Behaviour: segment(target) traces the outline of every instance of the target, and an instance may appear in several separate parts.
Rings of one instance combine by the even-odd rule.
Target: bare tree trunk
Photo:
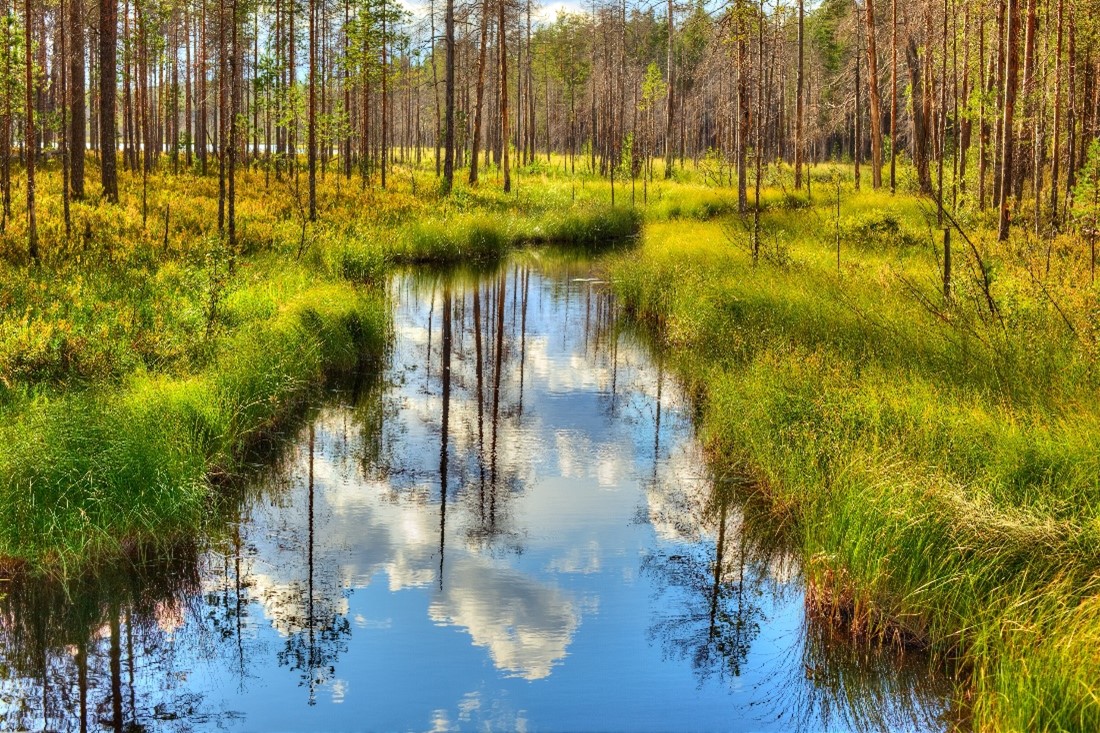
[[[667,52],[667,69],[668,87],[666,109],[666,126],[664,138],[664,148],[665,166],[664,175],[666,180],[672,177],[673,152],[673,139],[675,100],[674,53],[673,49],[674,33],[674,9],[673,0],[668,0],[667,11],[668,15],[667,24],[668,47]]]
[[[309,0],[309,76],[308,109],[308,149],[307,153],[308,161],[308,179],[309,221],[316,221],[317,217],[316,186],[317,143],[316,134],[316,74],[317,70],[316,45],[316,5],[315,0]]]
[[[99,110],[100,114],[101,182],[104,198],[109,202],[118,203],[117,168],[116,118],[116,49],[117,27],[117,0],[100,0],[99,77],[100,87]]]
[[[862,130],[861,100],[860,95],[861,90],[860,39],[859,27],[857,22],[856,34],[855,70],[854,79],[854,129],[852,146],[854,170],[854,187],[856,191],[860,191],[861,178]]]
[[[207,67],[206,0],[200,0],[200,30],[198,62],[199,102],[196,136],[197,140],[197,154],[201,174],[205,176],[207,172],[207,132],[208,110]]]
[[[380,146],[381,186],[384,190],[387,186],[388,148],[388,137],[389,133],[388,116],[389,116],[387,79],[388,75],[387,62],[387,32],[386,1],[382,0],[381,70],[381,141]]]
[[[443,192],[448,194],[453,187],[454,169],[455,117],[455,53],[454,0],[445,0],[445,32],[446,50],[445,73],[445,114]]]
[[[4,21],[3,72],[2,78],[4,91],[2,122],[0,122],[0,182],[2,201],[2,215],[0,215],[0,231],[6,230],[7,222],[11,216],[11,176],[13,124],[14,113],[13,102],[13,85],[12,52],[14,45],[12,37],[12,24]],[[8,0],[3,0],[2,10],[6,17],[9,13]]]
[[[748,72],[748,46],[747,41],[748,27],[745,17],[747,9],[742,1],[737,9],[737,58],[738,88],[737,103],[739,120],[737,127],[736,156],[739,213],[747,212],[747,188],[746,151],[748,143],[750,118],[747,72]]]
[[[1062,67],[1064,28],[1064,0],[1057,0],[1057,19],[1055,63],[1055,83],[1053,121],[1053,134],[1051,172],[1050,213],[1051,226],[1055,229],[1059,226],[1058,203],[1058,184],[1059,178],[1061,119],[1062,97],[1063,92],[1062,83]]]
[[[476,84],[474,118],[474,123],[471,141],[471,157],[469,175],[469,184],[475,184],[478,179],[478,158],[482,133],[482,114],[484,95],[484,79],[490,9],[490,0],[483,0],[480,34],[480,40]]]
[[[1019,10],[1014,0],[1009,0],[1007,11],[1007,35],[1005,85],[1003,117],[1003,145],[998,236],[999,240],[1004,241],[1008,238],[1010,224],[1009,205],[1010,188],[1012,180],[1014,157],[1014,136],[1013,129],[1015,104],[1017,91],[1018,59]]]
[[[26,101],[25,110],[25,136],[27,187],[27,210],[28,214],[27,225],[28,245],[30,258],[37,262],[38,252],[37,231],[35,211],[35,161],[36,157],[35,128],[34,70],[33,54],[29,52],[32,47],[33,7],[33,0],[25,0],[24,10],[25,42],[24,48]]]
[[[805,44],[804,31],[804,0],[798,0],[797,53],[796,104],[794,166],[794,184],[797,191],[802,189],[804,132],[804,48]]]
[[[62,191],[63,213],[66,239],[71,235],[70,189],[71,159],[69,147],[69,113],[68,84],[66,64],[70,59],[67,54],[67,35],[64,30],[64,26],[67,19],[65,0],[60,0],[60,6],[56,26],[57,34],[56,41],[60,47],[59,62],[54,64],[59,68],[60,84],[61,112],[59,144],[62,161]]]
[[[70,0],[69,37],[70,87],[69,104],[71,120],[69,139],[71,148],[70,185],[73,198],[80,199],[84,197],[84,155],[86,146],[85,125],[84,25],[83,20],[83,0]]]
[[[193,41],[192,24],[192,19],[189,6],[185,6],[183,19],[185,27],[184,43],[185,49],[184,104],[185,166],[190,170],[193,163],[194,129],[193,122],[192,45]]]
[[[865,0],[866,6],[868,75],[868,84],[870,103],[871,142],[872,154],[872,184],[874,189],[879,189],[882,184],[882,143],[881,102],[878,81],[876,35],[874,16],[874,0]]]
[[[238,113],[240,104],[239,95],[240,86],[238,76],[240,72],[240,59],[238,38],[240,21],[238,17],[238,0],[232,0],[231,11],[231,50],[229,58],[229,79],[230,91],[229,116],[226,122],[228,126],[228,144],[227,148],[228,166],[228,239],[231,267],[235,260],[236,252],[235,179],[238,150]]]
[[[506,0],[498,0],[499,6],[499,22],[498,27],[500,63],[500,95],[501,140],[502,152],[503,191],[508,194],[511,190],[511,183],[509,157],[510,142],[509,137],[509,119],[507,69],[508,70],[506,36]]]
[[[890,161],[890,189],[892,194],[896,192],[896,161],[898,144],[897,133],[898,97],[897,98],[898,82],[897,7],[898,0],[891,0],[891,106],[890,129],[891,154]]]
[[[1029,122],[1033,122],[1037,114],[1036,91],[1035,87],[1038,22],[1036,4],[1035,0],[1027,0],[1027,18],[1024,45],[1024,72],[1021,86],[1023,97],[1024,112],[1020,127],[1019,144],[1020,148],[1017,152],[1013,183],[1015,199],[1018,205],[1022,201],[1024,183],[1034,166],[1038,166],[1039,156],[1039,149],[1030,143],[1026,132]],[[1034,193],[1037,202],[1040,194],[1037,189]]]
[[[226,29],[226,0],[219,0],[218,15],[218,112],[217,143],[219,169],[218,231],[220,236],[225,230],[226,200],[227,193],[226,176],[228,139],[227,130],[227,120],[229,116],[228,85],[228,68]]]
[[[915,39],[910,35],[906,49],[906,58],[909,71],[912,103],[912,152],[914,164],[917,170],[918,180],[922,193],[929,194],[933,192],[929,167],[928,152],[927,120],[924,112],[925,108],[924,101],[925,92],[922,81],[922,68]]]

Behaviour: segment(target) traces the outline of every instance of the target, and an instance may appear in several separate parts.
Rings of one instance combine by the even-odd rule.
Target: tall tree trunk
[[[510,140],[509,135],[508,85],[507,78],[508,63],[507,59],[506,30],[506,0],[498,0],[499,6],[499,22],[498,27],[500,62],[500,95],[501,141],[502,153],[503,189],[505,193],[511,192],[511,183],[509,157]]]
[[[738,3],[736,11],[737,35],[737,62],[738,84],[737,105],[738,117],[736,147],[736,158],[739,212],[743,214],[747,211],[747,179],[746,160],[749,135],[750,115],[748,84],[748,45],[747,36],[749,31],[746,16],[748,9],[743,1]]]
[[[446,47],[445,78],[444,164],[442,189],[444,193],[449,193],[453,187],[455,144],[455,37],[454,0],[445,0],[445,41]]]
[[[236,166],[238,150],[238,113],[240,104],[239,97],[240,86],[238,77],[240,73],[240,59],[238,38],[240,21],[238,17],[238,0],[231,0],[231,50],[229,58],[229,74],[230,98],[227,123],[228,131],[227,156],[228,160],[228,239],[231,267],[235,262],[236,251],[235,182]]]
[[[1058,187],[1059,177],[1061,121],[1063,86],[1063,73],[1062,68],[1064,29],[1064,0],[1057,0],[1056,21],[1055,84],[1053,119],[1053,132],[1050,191],[1050,220],[1052,228],[1056,229],[1059,225],[1058,204]]]
[[[11,216],[11,173],[14,108],[12,79],[14,71],[12,53],[14,45],[12,35],[13,24],[7,21],[10,12],[8,0],[3,0],[2,10],[5,17],[3,24],[4,34],[2,80],[4,95],[2,117],[0,121],[0,183],[2,202],[2,213],[0,213],[0,231],[5,231],[7,222]]]
[[[918,53],[916,40],[910,35],[906,48],[906,60],[909,71],[912,103],[912,151],[913,161],[916,168],[921,193],[932,194],[932,185],[929,167],[928,150],[928,134],[924,100],[925,92],[922,81],[922,64]]]
[[[67,20],[65,0],[61,0],[56,26],[57,34],[55,40],[60,49],[59,57],[55,61],[55,66],[59,69],[60,83],[60,106],[61,113],[59,143],[62,166],[62,192],[63,214],[66,239],[71,235],[70,187],[71,157],[69,147],[69,136],[71,132],[68,127],[69,123],[68,74],[66,63],[70,60],[68,56],[67,37],[64,27]]]
[[[898,144],[897,133],[898,99],[897,95],[898,85],[897,4],[898,0],[891,0],[891,99],[890,136],[891,147],[890,166],[890,187],[891,193],[896,193],[896,161]]]
[[[184,28],[185,63],[184,86],[184,116],[185,166],[191,170],[193,160],[194,130],[193,126],[192,45],[193,40],[192,25],[192,18],[189,6],[185,6],[183,17]]]
[[[1015,102],[1017,93],[1018,61],[1019,9],[1015,0],[1010,0],[1007,4],[1007,34],[1003,121],[1003,146],[999,208],[998,238],[1002,241],[1007,240],[1010,226],[1009,204],[1010,188],[1012,180],[1014,157],[1014,135],[1013,131]]]
[[[1034,122],[1037,114],[1036,65],[1038,24],[1036,4],[1035,0],[1027,0],[1027,16],[1024,45],[1024,71],[1021,88],[1023,95],[1023,117],[1020,121],[1019,148],[1016,155],[1016,163],[1013,182],[1015,199],[1018,205],[1022,200],[1024,183],[1030,173],[1039,162],[1039,149],[1030,143],[1027,128],[1030,122]],[[1033,192],[1037,201],[1040,194],[1037,190]]]
[[[117,0],[100,0],[99,59],[99,73],[100,91],[99,100],[101,171],[101,182],[104,198],[109,202],[118,203],[116,123],[116,90]]]
[[[860,94],[861,90],[861,60],[860,37],[859,28],[857,22],[856,35],[855,68],[854,79],[855,83],[854,90],[854,126],[852,147],[854,170],[854,186],[856,191],[860,190],[861,180],[861,161],[863,146],[861,121],[862,123],[862,115]]]
[[[32,52],[33,0],[25,0],[24,10],[25,40],[25,88],[26,94],[25,117],[25,140],[27,184],[27,227],[29,255],[33,261],[38,261],[38,248],[35,203],[35,161],[36,157],[35,128],[34,62]]]
[[[673,154],[673,141],[675,98],[675,87],[676,79],[674,73],[674,9],[673,0],[668,0],[667,9],[667,34],[668,38],[667,59],[667,71],[668,87],[666,105],[666,122],[664,138],[664,155],[665,161],[664,176],[666,180],[671,178],[672,174]]]
[[[794,183],[796,190],[802,190],[804,131],[804,49],[805,44],[804,31],[804,0],[798,0],[797,51],[796,94],[796,105],[794,155]]]
[[[866,8],[868,80],[870,111],[872,161],[872,184],[874,189],[879,189],[882,184],[882,142],[881,103],[878,78],[877,61],[876,33],[874,15],[874,0],[865,0]]]
[[[480,38],[476,83],[473,131],[471,139],[471,156],[469,172],[469,184],[476,184],[478,179],[478,161],[482,132],[482,115],[484,96],[484,80],[489,20],[490,16],[490,0],[483,0],[482,4]]]
[[[69,139],[71,152],[70,181],[70,188],[73,198],[80,199],[84,197],[84,155],[86,146],[85,129],[85,93],[83,0],[69,0],[70,4],[69,32],[70,76],[69,112],[71,121]]]
[[[309,0],[309,76],[308,109],[308,179],[309,221],[317,221],[316,187],[317,142],[316,137],[316,83],[317,79],[316,36],[316,0]]]
[[[389,150],[389,117],[390,113],[388,101],[388,95],[387,16],[386,0],[382,0],[381,25],[381,104],[381,137],[380,146],[381,186],[384,190],[387,186],[387,174]]]
[[[199,162],[200,173],[205,176],[207,172],[207,147],[208,99],[207,76],[208,71],[207,52],[206,8],[207,0],[200,0],[200,34],[198,48],[198,65],[199,105],[196,134],[197,150],[197,155]]]

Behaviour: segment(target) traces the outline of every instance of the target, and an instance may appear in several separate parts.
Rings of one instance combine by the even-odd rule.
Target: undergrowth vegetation
[[[765,504],[802,550],[810,611],[841,620],[849,632],[872,642],[921,647],[959,672],[958,712],[982,730],[1083,730],[1100,728],[1095,682],[1100,674],[1100,417],[1096,412],[1098,298],[1090,280],[1088,250],[1071,232],[1040,242],[1023,233],[1001,245],[979,212],[968,217],[954,236],[954,273],[949,297],[943,291],[943,234],[934,209],[909,196],[853,191],[849,181],[842,186],[838,216],[836,187],[818,185],[814,207],[768,205],[756,230],[750,216],[689,224],[659,222],[648,225],[640,252],[612,258],[608,266],[622,305],[663,340],[678,373],[699,402],[703,435],[715,465],[746,477],[744,493]]]

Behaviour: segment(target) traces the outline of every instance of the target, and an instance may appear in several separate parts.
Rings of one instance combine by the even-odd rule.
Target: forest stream
[[[607,286],[589,262],[543,251],[520,253],[491,271],[409,270],[392,277],[393,334],[387,354],[357,379],[325,393],[244,486],[228,490],[226,517],[208,535],[170,550],[136,553],[133,562],[64,584],[20,579],[0,589],[0,730],[208,730],[255,731],[378,730],[640,731],[943,730],[952,725],[951,687],[918,653],[868,649],[807,616],[798,556],[779,535],[766,532],[738,500],[737,478],[713,475],[694,432],[691,405],[655,350],[620,318]]]

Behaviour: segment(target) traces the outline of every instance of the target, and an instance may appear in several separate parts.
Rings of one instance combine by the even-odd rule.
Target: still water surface
[[[736,480],[712,477],[705,466],[684,396],[650,349],[618,325],[607,288],[583,264],[529,253],[490,273],[403,274],[392,281],[395,334],[380,373],[332,394],[224,511],[231,518],[211,536],[63,588],[49,583],[12,583],[0,603],[0,729],[301,731],[346,730],[654,731],[943,729],[946,688],[918,661],[852,648],[806,618],[797,562],[737,501]]]

